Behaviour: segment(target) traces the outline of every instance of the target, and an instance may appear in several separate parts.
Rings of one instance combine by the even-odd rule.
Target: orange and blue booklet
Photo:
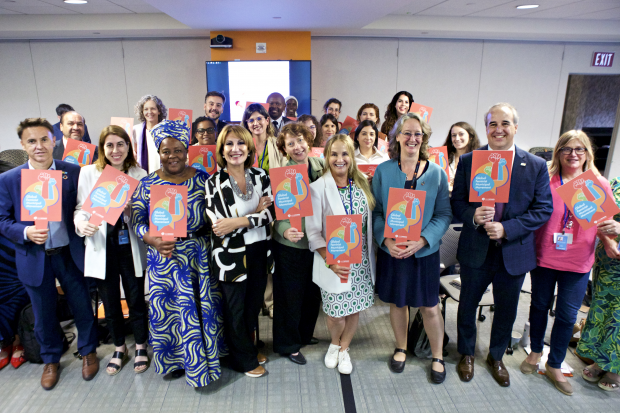
[[[62,220],[62,183],[64,171],[56,170],[45,170],[23,169],[21,173],[21,221],[34,221],[36,229],[46,229],[49,222],[58,222]]]
[[[217,172],[216,151],[216,145],[197,145],[195,146],[189,146],[188,153],[189,165],[195,168],[212,175]]]
[[[133,118],[117,117],[111,117],[110,124],[110,125],[114,125],[122,127],[128,135],[130,137],[132,136],[133,130],[134,120]]]
[[[300,231],[302,231],[301,218],[313,215],[312,204],[310,194],[309,182],[307,166],[303,164],[289,166],[270,169],[270,178],[274,196],[274,201],[277,219],[282,220],[289,219],[292,227]]]
[[[433,111],[433,108],[426,106],[413,102],[409,110],[410,113],[417,113],[426,123],[430,123],[430,118]]]
[[[384,237],[394,239],[399,242],[407,240],[419,241],[422,227],[425,201],[426,191],[397,188],[390,188],[388,198],[388,202],[386,208],[386,217],[384,231]]]
[[[150,235],[156,237],[160,237],[165,241],[170,241],[177,237],[187,237],[187,201],[188,197],[187,186],[181,185],[151,185],[150,204]]]
[[[192,117],[193,111],[189,109],[181,109],[169,108],[168,113],[168,119],[174,121],[180,121],[184,122],[187,126],[190,132],[190,136],[192,136],[192,130],[191,132],[193,118]]]
[[[68,162],[81,167],[92,164],[94,156],[98,149],[96,145],[73,139],[67,139],[65,150],[62,157],[62,161]]]
[[[577,177],[565,183],[556,190],[581,227],[586,230],[605,220],[611,220],[620,210],[615,202],[613,195],[605,190],[600,184],[599,180],[592,170],[588,170]]]
[[[428,160],[440,166],[446,173],[448,178],[448,183],[450,180],[450,173],[448,157],[447,148],[446,146],[437,147],[429,148],[429,154],[430,156]]]
[[[344,267],[350,267],[351,264],[358,264],[362,262],[362,214],[354,214],[352,215],[334,215],[326,217],[326,227],[327,247],[326,262],[329,266],[333,264]],[[341,282],[346,283],[347,279],[341,279]]]
[[[117,222],[127,203],[131,198],[139,182],[138,180],[127,175],[116,169],[110,165],[107,165],[99,178],[96,182],[90,194],[83,204],[82,209],[91,214],[90,223],[99,226],[104,219],[108,224],[113,225]]]
[[[513,151],[501,151],[475,150],[472,154],[472,163],[469,202],[481,202],[483,206],[494,206],[495,203],[507,203],[509,199],[513,159]]]

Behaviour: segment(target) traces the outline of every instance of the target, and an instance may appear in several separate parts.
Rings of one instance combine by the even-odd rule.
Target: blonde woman
[[[550,351],[546,365],[546,374],[560,392],[570,396],[573,392],[572,387],[561,371],[561,365],[565,357],[575,321],[585,293],[591,268],[594,263],[594,249],[596,241],[597,229],[584,230],[579,226],[555,189],[579,176],[587,170],[592,170],[598,178],[596,184],[604,188],[606,192],[611,193],[609,182],[601,176],[594,164],[594,156],[590,140],[586,134],[579,130],[572,130],[563,134],[556,143],[549,172],[550,178],[550,185],[553,201],[553,212],[548,222],[535,232],[537,266],[531,273],[532,291],[530,313],[530,322],[531,352],[521,365],[521,370],[525,375],[538,371],[537,364],[542,353],[547,325],[549,305],[554,298],[557,284],[557,296],[556,315],[551,334]],[[572,237],[572,242],[566,245],[566,249],[557,249],[556,238],[557,233],[565,233]]]
[[[360,312],[374,305],[375,259],[372,247],[372,211],[375,201],[366,178],[357,168],[353,141],[347,135],[337,134],[328,141],[324,151],[326,162],[323,176],[310,185],[314,216],[306,218],[306,228],[310,250],[319,254],[322,260],[326,260],[326,217],[330,215],[362,214],[362,264],[353,264],[350,268],[333,265],[328,266],[331,276],[328,281],[320,284],[323,303],[323,310],[327,315],[327,324],[332,340],[324,360],[327,368],[337,367],[341,374],[351,374],[352,366],[349,354],[349,346],[357,328]],[[318,271],[326,271],[325,265],[316,255],[313,271],[313,279],[317,280]],[[350,279],[350,291],[340,292],[342,284],[340,279]]]

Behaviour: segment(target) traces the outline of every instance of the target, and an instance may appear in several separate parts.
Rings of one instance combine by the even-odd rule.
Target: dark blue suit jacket
[[[53,125],[53,127],[54,132],[53,133],[56,139],[56,143],[60,138],[60,141],[63,137],[63,135],[60,129],[60,122],[57,123]],[[85,132],[82,141],[89,143],[91,143],[91,138],[90,138],[87,126],[86,127],[86,123],[84,126],[85,128]]]
[[[24,240],[24,230],[26,226],[35,225],[32,221],[21,221],[21,171],[29,168],[27,163],[0,175],[0,226],[0,232],[15,244],[16,252],[16,263],[19,279],[23,284],[36,287],[41,285],[44,273],[45,255],[45,246]],[[83,239],[76,234],[73,218],[77,200],[78,179],[81,167],[62,161],[55,160],[56,169],[63,171],[62,192],[62,219],[66,226],[70,242],[70,250],[74,261],[78,268],[83,272],[85,251]]]
[[[549,184],[550,180],[546,163],[543,159],[522,150],[515,146],[515,155],[513,164],[509,200],[504,209],[501,222],[506,234],[501,246],[505,268],[510,275],[524,274],[536,267],[536,257],[534,237],[534,231],[548,221],[553,211],[553,204]],[[472,160],[472,152],[460,157],[455,177],[451,201],[453,214],[464,223],[458,246],[457,257],[460,263],[473,268],[480,268],[485,261],[490,240],[483,226],[475,228],[473,217],[476,209],[482,205],[478,202],[469,202]],[[489,146],[483,146],[480,150],[486,150]]]

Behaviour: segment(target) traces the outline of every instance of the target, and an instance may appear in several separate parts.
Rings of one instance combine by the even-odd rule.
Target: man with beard
[[[205,115],[212,120],[216,127],[216,138],[219,133],[227,124],[226,122],[219,119],[223,111],[226,98],[224,94],[216,91],[212,91],[207,93],[205,97],[205,101],[204,105]]]
[[[287,123],[291,122],[291,120],[283,116],[283,113],[286,105],[284,97],[280,93],[274,92],[268,96],[267,101],[269,105],[268,113],[271,119],[271,122],[274,128],[274,135],[277,136],[281,128]]]

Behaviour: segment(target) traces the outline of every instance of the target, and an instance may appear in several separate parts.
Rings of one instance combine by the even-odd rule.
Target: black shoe
[[[394,350],[394,354],[391,358],[389,364],[390,369],[395,373],[399,373],[403,372],[405,367],[406,361],[397,361],[394,359],[394,355],[399,352],[406,354],[406,350],[397,348]]]
[[[446,375],[446,373],[445,364],[443,360],[437,358],[433,358],[431,362],[437,362],[443,365],[443,372],[439,372],[435,370],[432,369],[432,363],[431,366],[431,381],[436,384],[440,384],[444,382]]]
[[[308,345],[315,345],[319,343],[319,340],[317,338],[313,337],[312,337],[308,343]]]
[[[144,349],[136,349],[135,352],[135,357],[142,356],[146,356],[148,361],[144,361],[134,362],[134,370],[136,374],[140,374],[145,372],[149,368],[150,364],[150,359],[148,359],[148,356],[146,348]],[[145,369],[141,367],[146,366]]]
[[[172,372],[171,373],[171,377],[176,379],[184,376],[185,374],[185,370],[183,369],[178,369]]]
[[[301,365],[305,365],[307,362],[305,358],[301,352],[298,352],[297,355],[289,354],[288,357],[291,361],[297,364]]]

